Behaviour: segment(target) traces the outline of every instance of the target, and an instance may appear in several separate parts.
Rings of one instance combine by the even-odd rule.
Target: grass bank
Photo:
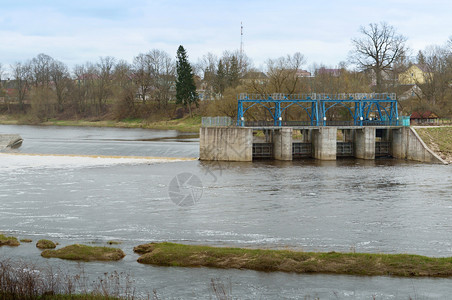
[[[430,149],[434,151],[439,155],[445,160],[452,163],[452,126],[442,126],[440,127],[416,127],[415,130]]]
[[[298,252],[286,250],[268,250],[201,246],[185,245],[184,244],[166,243],[153,243],[141,245],[134,248],[135,252],[142,255],[137,261],[141,263],[163,266],[224,268],[246,269],[269,272],[320,273],[374,276],[390,276],[413,277],[421,276],[442,277],[452,277],[452,258],[434,258],[417,255],[401,254],[340,253],[334,252],[323,253],[305,252]]]
[[[116,248],[104,247],[96,247],[76,244],[74,245],[70,245],[60,249],[56,250],[46,250],[41,253],[41,256],[48,258],[57,258],[70,260],[91,261],[116,261],[121,259],[125,256],[124,252],[120,249]]]
[[[164,130],[177,130],[183,132],[194,132],[198,133],[201,126],[201,116],[196,116],[191,118],[187,117],[175,120],[165,120],[152,122],[152,121],[141,119],[128,119],[119,121],[111,120],[64,120],[50,119],[44,122],[38,122],[38,123],[30,121],[27,118],[1,115],[0,118],[0,124],[9,125],[32,125],[55,126],[72,126],[107,127],[130,128],[140,128]]]
[[[6,236],[2,234],[0,234],[0,246],[19,246],[20,244],[16,237],[8,236]]]

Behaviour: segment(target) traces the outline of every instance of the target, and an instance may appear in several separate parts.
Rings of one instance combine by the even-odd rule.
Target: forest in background
[[[407,39],[386,23],[375,23],[361,28],[361,35],[351,40],[353,46],[348,57],[334,67],[312,64],[307,67],[307,58],[300,52],[266,60],[264,66],[257,68],[245,53],[238,51],[225,51],[219,56],[209,52],[195,62],[189,63],[191,75],[196,87],[192,100],[188,102],[181,101],[177,86],[180,81],[177,68],[179,62],[174,55],[155,48],[135,56],[132,63],[109,56],[101,57],[95,62],[88,62],[69,68],[65,63],[42,53],[33,58],[7,66],[0,64],[0,113],[30,123],[40,123],[51,119],[62,120],[127,120],[136,119],[154,121],[180,119],[192,112],[198,116],[223,116],[236,117],[237,95],[241,93],[268,94],[276,93],[293,94],[328,93],[361,93],[382,92],[397,93],[401,114],[408,115],[415,111],[431,111],[443,118],[452,117],[452,37],[442,45],[432,45],[414,55],[406,45]],[[290,120],[300,118],[301,111],[284,117]],[[414,65],[421,74],[408,73]],[[256,113],[255,118],[267,118],[263,113]]]

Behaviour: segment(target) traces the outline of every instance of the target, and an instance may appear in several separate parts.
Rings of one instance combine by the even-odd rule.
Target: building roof
[[[422,111],[420,112],[414,112],[412,113],[410,118],[413,119],[435,119],[439,117],[434,113],[430,111]]]
[[[316,73],[320,75],[326,74],[331,75],[336,77],[340,76],[341,72],[341,69],[335,69],[323,68],[323,67],[321,68],[316,70]]]

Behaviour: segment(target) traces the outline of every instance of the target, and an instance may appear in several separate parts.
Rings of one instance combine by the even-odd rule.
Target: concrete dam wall
[[[200,160],[213,161],[251,161],[257,158],[257,152],[263,157],[276,160],[292,160],[300,156],[299,149],[305,149],[304,157],[310,157],[321,160],[335,160],[339,157],[347,156],[362,159],[374,159],[378,156],[389,156],[396,158],[431,163],[448,164],[427,147],[414,129],[407,127],[355,127],[351,128],[323,127],[298,128],[284,127],[261,128],[257,130],[264,131],[265,142],[256,141],[253,133],[257,129],[248,127],[201,127],[200,132]],[[292,133],[298,129],[302,136],[302,143],[294,142]],[[337,140],[339,130],[342,131],[343,140]]]

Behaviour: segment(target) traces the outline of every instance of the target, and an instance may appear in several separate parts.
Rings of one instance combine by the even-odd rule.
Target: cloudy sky
[[[264,1],[250,0],[207,1],[201,0],[182,1],[176,0],[88,0],[67,1],[59,0],[1,0],[0,11],[0,63],[6,66],[15,62],[28,60],[42,52],[71,66],[89,61],[94,62],[102,56],[111,56],[131,62],[136,55],[157,48],[175,56],[178,45],[184,45],[193,63],[208,52],[220,54],[225,50],[236,50],[240,48],[240,23],[243,22],[244,30],[243,42],[245,52],[253,60],[255,67],[260,67],[266,59],[301,52],[307,57],[307,64],[320,63],[333,67],[346,59],[351,46],[350,39],[359,36],[359,28],[370,23],[385,21],[408,38],[408,44],[414,53],[432,44],[443,45],[452,33],[452,0],[381,0],[377,1],[357,0],[294,0]]]

